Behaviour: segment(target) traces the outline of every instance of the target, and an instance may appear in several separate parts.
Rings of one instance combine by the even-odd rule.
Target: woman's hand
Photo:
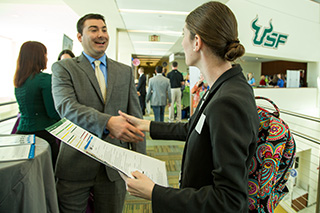
[[[119,110],[118,112],[120,116],[124,117],[127,121],[128,122],[141,131],[145,131],[149,132],[150,128],[150,122],[152,121],[140,119],[133,116],[131,116]]]
[[[133,172],[132,173],[132,174],[134,178],[128,178],[126,181],[128,188],[129,189],[127,189],[130,194],[131,195],[145,199],[150,200],[151,200],[152,196],[152,193],[155,183],[145,175],[137,171]]]
[[[116,138],[121,140],[125,142],[139,142],[144,141],[144,133],[132,124],[127,121],[123,116],[112,116],[109,120],[106,127],[109,131],[109,136],[112,138]]]

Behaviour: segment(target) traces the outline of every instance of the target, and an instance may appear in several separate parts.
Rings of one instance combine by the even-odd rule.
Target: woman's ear
[[[201,49],[202,45],[202,41],[201,37],[197,34],[196,33],[194,40],[194,46],[193,51],[197,52],[198,51]]]

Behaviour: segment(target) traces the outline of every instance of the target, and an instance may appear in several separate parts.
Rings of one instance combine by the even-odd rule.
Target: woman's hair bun
[[[245,49],[243,45],[241,44],[240,43],[238,39],[229,43],[226,48],[226,52],[224,56],[225,60],[230,61],[234,61],[238,58],[244,55],[245,51]]]

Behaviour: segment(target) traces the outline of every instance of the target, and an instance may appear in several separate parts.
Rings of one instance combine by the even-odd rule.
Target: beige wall
[[[243,70],[243,74],[245,75],[245,78],[249,72],[253,73],[253,75],[256,81],[256,85],[258,85],[260,80],[261,72],[261,63],[259,62],[253,62],[242,61],[238,62],[241,66]]]

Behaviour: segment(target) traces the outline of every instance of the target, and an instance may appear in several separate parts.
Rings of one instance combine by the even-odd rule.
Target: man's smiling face
[[[77,36],[83,47],[85,53],[96,59],[98,59],[103,56],[108,46],[109,42],[109,36],[108,34],[106,25],[103,20],[97,19],[89,19],[84,22],[84,25],[82,35],[79,32]]]

